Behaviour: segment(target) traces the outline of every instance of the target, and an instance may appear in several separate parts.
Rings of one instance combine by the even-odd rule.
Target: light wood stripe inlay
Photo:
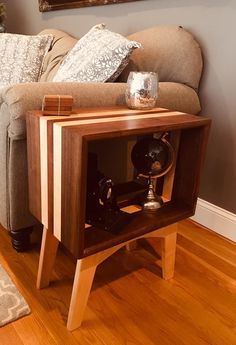
[[[46,228],[48,228],[48,160],[47,139],[47,122],[42,120],[44,118],[40,117],[40,166],[41,188],[41,211],[42,225],[43,223]]]
[[[100,118],[95,120],[93,119],[89,119],[70,121],[57,122],[53,124],[53,125],[55,129],[55,126],[59,127],[76,126],[90,124],[106,123],[111,122],[126,121],[142,119],[149,119],[153,118],[166,117],[184,115],[184,113],[180,112],[167,112],[169,113],[153,114],[146,114],[141,117],[138,115],[122,116],[116,117]]]
[[[53,228],[53,233],[56,238],[60,241],[61,241],[61,184],[62,168],[61,163],[62,165],[62,143],[61,128],[57,126],[56,128],[54,125],[53,134],[53,188],[53,192],[54,190],[53,197],[53,213],[54,217]]]
[[[85,119],[97,117],[116,117],[120,115],[125,117],[134,114],[140,116],[142,116],[153,113],[153,109],[145,111],[128,109],[129,108],[121,108],[117,110],[114,109],[116,108],[108,108],[104,110],[98,111],[100,110],[93,110],[90,108],[86,109],[84,107],[80,114],[79,112],[73,113],[73,111],[71,115],[67,116],[52,115],[42,116],[42,121],[47,121],[45,122],[52,121],[61,120],[66,122],[75,119]],[[164,108],[156,108],[155,112],[156,114],[158,113],[162,114],[166,113],[170,113],[170,111]]]
[[[115,115],[119,115],[124,116],[135,114],[141,116],[145,115],[149,113],[153,113],[154,109],[145,111],[139,110],[133,110],[128,108],[118,107],[118,109],[114,108],[108,108],[104,110],[104,109],[100,111],[98,109],[86,108],[81,109],[81,113],[77,112],[78,113],[73,113],[69,116],[62,116],[54,115],[46,116],[42,116],[42,120],[45,121],[56,120],[61,119],[62,121],[86,117],[86,118],[91,117],[103,116],[112,117]],[[170,113],[171,112],[164,108],[156,108],[155,112],[157,113],[161,113],[162,114],[166,112]]]

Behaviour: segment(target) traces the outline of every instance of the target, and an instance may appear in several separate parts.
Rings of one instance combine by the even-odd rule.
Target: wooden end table
[[[173,277],[176,245],[177,222],[194,214],[198,194],[200,173],[205,155],[206,147],[210,124],[210,119],[160,108],[145,111],[131,110],[126,107],[116,107],[105,108],[85,108],[76,110],[70,117],[56,116],[43,116],[41,111],[32,111],[27,114],[27,138],[29,189],[29,203],[31,212],[44,226],[37,280],[37,287],[42,288],[48,286],[56,255],[59,241],[76,257],[77,262],[67,324],[67,329],[72,330],[80,326],[82,321],[97,265],[103,261],[123,246],[131,250],[136,239],[151,237],[159,237],[162,242],[162,275],[165,280]],[[117,159],[113,158],[112,164],[116,170],[122,167],[122,177],[127,180],[132,179],[132,165],[130,161],[130,154],[132,147],[138,136],[168,131],[170,140],[175,152],[174,163],[171,169],[162,180],[161,195],[165,202],[161,208],[151,215],[141,211],[140,206],[129,204],[122,209],[128,213],[133,213],[132,221],[123,227],[121,231],[115,234],[93,226],[86,225],[86,188],[88,152],[101,144],[115,153],[113,145],[125,145],[125,154],[117,155]],[[105,154],[100,157],[104,160]]]

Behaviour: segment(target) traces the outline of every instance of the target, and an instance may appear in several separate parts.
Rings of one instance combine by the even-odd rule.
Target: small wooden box
[[[73,105],[73,97],[69,95],[45,95],[43,99],[42,108],[42,115],[54,115],[67,116],[71,114]]]

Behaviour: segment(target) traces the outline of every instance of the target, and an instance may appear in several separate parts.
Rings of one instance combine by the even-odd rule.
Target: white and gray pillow
[[[54,35],[39,35],[35,36],[15,34],[3,33],[0,36],[0,80],[1,86],[5,86],[17,83],[37,82],[40,76],[43,59],[49,49]]]
[[[104,24],[100,24],[95,26],[84,36],[80,39],[68,54],[62,63],[52,81],[59,82],[67,82],[71,81],[82,82],[110,82],[115,80],[127,65],[129,61],[129,57],[133,50],[141,47],[141,44],[135,41],[131,41],[119,34],[110,31],[106,29]]]

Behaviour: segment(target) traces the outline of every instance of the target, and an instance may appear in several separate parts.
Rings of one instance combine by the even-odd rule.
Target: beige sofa
[[[54,83],[52,79],[61,61],[77,40],[62,31],[54,30],[44,30],[43,33],[49,32],[54,35],[53,47],[46,56],[40,81],[36,83],[14,85],[3,89],[0,95],[0,169],[1,173],[0,186],[0,223],[11,232],[13,247],[19,251],[25,250],[29,245],[31,228],[36,222],[29,212],[28,206],[27,164],[25,116],[28,110],[41,109],[42,99],[45,94],[72,94],[76,107],[94,107],[106,105],[123,104],[125,100],[124,95],[127,77],[130,70],[153,71],[157,72],[160,80],[158,105],[168,108],[196,114],[200,111],[200,104],[198,96],[198,89],[202,71],[202,57],[199,45],[190,33],[178,26],[159,26],[133,34],[129,37],[143,44],[143,49],[138,49],[133,53],[129,64],[120,76],[118,82],[101,84],[83,83]]]

